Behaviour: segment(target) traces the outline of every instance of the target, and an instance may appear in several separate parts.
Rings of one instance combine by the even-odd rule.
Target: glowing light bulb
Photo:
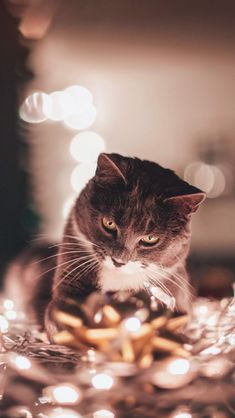
[[[181,375],[185,374],[189,371],[190,367],[190,364],[188,360],[184,359],[176,359],[169,363],[169,364],[167,368],[168,372],[173,375]]]
[[[20,118],[26,122],[31,123],[39,123],[45,121],[47,118],[47,114],[49,113],[52,106],[52,102],[50,96],[45,93],[41,92],[36,92],[31,95],[27,97],[20,107],[19,112],[19,114]]]
[[[70,147],[70,153],[74,159],[80,162],[95,162],[97,159],[99,154],[105,150],[105,144],[103,138],[96,133],[91,131],[87,131],[78,134],[72,139]]]
[[[3,303],[3,307],[7,310],[12,310],[14,307],[14,303],[13,301],[9,299],[5,299]]]
[[[114,383],[114,379],[110,375],[103,373],[99,373],[101,374],[96,374],[96,375],[92,377],[92,382],[93,386],[97,389],[109,390],[113,385]]]
[[[26,370],[30,369],[32,365],[31,364],[30,360],[26,357],[19,355],[17,355],[14,360],[15,364],[19,370]]]
[[[93,413],[93,418],[115,418],[115,417],[114,413],[108,410],[104,409],[100,410],[98,410]]]
[[[88,181],[95,175],[96,168],[96,164],[92,163],[84,163],[77,166],[76,166],[71,175],[71,179],[70,180],[73,190],[79,193],[85,186]]]
[[[79,130],[83,130],[88,128],[95,122],[96,118],[96,109],[94,105],[92,105],[88,108],[83,110],[77,111],[77,113],[70,114],[66,117],[64,119],[66,126],[72,129]]]
[[[3,334],[4,333],[8,332],[9,325],[7,319],[2,315],[0,315],[0,330]]]
[[[137,332],[141,327],[141,323],[140,319],[139,319],[135,317],[133,317],[126,319],[123,323],[125,328],[130,332]]]
[[[80,391],[74,386],[70,384],[61,384],[53,388],[53,390],[52,394],[55,401],[60,404],[76,404],[80,401],[81,395]]]

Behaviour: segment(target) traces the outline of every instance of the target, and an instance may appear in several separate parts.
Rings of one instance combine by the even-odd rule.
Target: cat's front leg
[[[52,299],[47,308],[45,313],[44,322],[45,329],[49,338],[50,342],[53,342],[53,336],[59,332],[59,327],[55,320],[55,315],[54,315],[56,311],[57,310],[61,309],[61,306],[63,306],[63,301],[59,299],[55,298],[56,299]]]

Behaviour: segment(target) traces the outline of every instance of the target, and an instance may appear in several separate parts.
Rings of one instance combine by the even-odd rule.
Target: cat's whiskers
[[[72,251],[61,252],[63,253],[57,253],[53,255],[43,258],[34,262],[30,263],[30,265],[34,265],[40,263],[49,259],[57,257],[55,258],[57,258],[62,255],[74,254],[74,253],[78,254],[80,253],[84,253],[85,251],[84,252],[82,251],[79,252],[78,250],[73,250],[75,251],[70,250]]]
[[[65,262],[58,264],[57,264],[53,267],[47,270],[42,272],[40,275],[36,276],[37,279],[41,278],[43,275],[55,270],[60,267],[69,263],[75,259],[70,260],[72,259],[68,260]]]
[[[86,274],[91,273],[99,264],[100,266],[100,262],[98,260],[94,260],[94,261],[89,264],[91,265],[86,266],[83,270],[78,272],[72,279],[70,283],[74,281],[79,277],[80,278],[84,276]]]
[[[64,234],[63,237],[66,238],[70,238],[75,240],[79,242],[79,241],[83,241],[82,242],[90,244],[95,246],[100,247],[99,245],[89,240],[84,238],[77,235],[72,235]]]
[[[75,268],[69,271],[68,272],[64,277],[63,274],[61,280],[58,281],[55,285],[53,289],[55,289],[63,282],[64,282],[67,277],[68,277],[78,269],[89,263],[91,263],[92,260],[93,262],[92,256],[87,260],[82,263],[83,264],[78,264]],[[73,264],[74,264],[80,260],[78,259],[73,262]],[[69,269],[71,266],[70,264]]]
[[[172,277],[174,277],[174,273],[171,273],[171,277],[169,275],[167,274],[170,274],[163,270],[158,274],[162,274],[162,277],[171,282],[174,286],[178,287],[181,291],[186,292],[192,297],[193,295],[188,287],[187,282],[183,281],[178,282],[177,280],[173,280]],[[174,278],[177,279],[177,277]],[[165,276],[164,274],[165,273]]]
[[[160,273],[155,271],[152,269],[148,269],[148,272],[147,277],[153,280],[155,285],[157,284],[164,292],[172,296],[172,294],[168,288],[165,283],[164,283],[159,279],[158,274],[162,277],[163,277]]]
[[[152,271],[161,275],[162,274],[163,274],[164,272],[165,276],[162,275],[163,278],[170,281],[175,284],[179,287],[181,284],[181,288],[185,288],[183,289],[188,292],[189,288],[188,289],[188,284],[183,277],[177,277],[177,273],[173,272],[172,270],[170,271],[166,270],[168,269],[166,268],[159,264],[159,265],[154,268],[154,270],[152,267]],[[173,276],[176,280],[176,282],[170,278]],[[151,267],[147,267],[150,269],[151,269]],[[178,282],[179,280],[179,284]]]

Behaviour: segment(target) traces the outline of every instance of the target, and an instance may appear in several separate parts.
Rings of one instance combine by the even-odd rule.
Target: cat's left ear
[[[127,181],[125,175],[125,162],[126,158],[121,156],[121,155],[113,153],[109,154],[107,154],[103,153],[99,155],[97,163],[96,175],[99,179],[99,180],[104,182],[107,183],[115,183],[120,182],[126,184],[127,184]]]
[[[172,204],[172,205],[189,215],[197,211],[197,210],[206,197],[205,193],[201,191],[198,191],[194,193],[170,197],[165,199],[164,202]]]

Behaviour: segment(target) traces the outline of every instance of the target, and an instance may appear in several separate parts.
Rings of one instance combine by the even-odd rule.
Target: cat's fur
[[[137,291],[146,287],[146,283],[159,286],[165,292],[174,296],[176,300],[176,308],[181,311],[188,311],[192,294],[185,266],[186,257],[189,249],[191,216],[196,210],[205,197],[204,193],[180,179],[173,171],[166,169],[155,163],[134,158],[129,158],[114,154],[100,154],[98,161],[96,175],[90,180],[77,199],[68,218],[62,241],[58,247],[58,253],[55,273],[50,275],[50,279],[44,275],[40,280],[53,280],[52,290],[47,291],[46,303],[41,307],[43,311],[49,300],[46,311],[45,324],[49,334],[53,334],[56,329],[51,317],[51,313],[54,307],[62,303],[67,297],[78,298],[84,297],[94,290],[103,291],[125,289],[132,291]],[[160,240],[154,247],[141,246],[140,241],[142,237],[149,234],[157,236]],[[117,233],[107,232],[102,225],[103,216],[113,219],[117,226]],[[35,290],[39,291],[41,286],[35,286]],[[38,297],[36,293],[33,298],[37,301]]]

